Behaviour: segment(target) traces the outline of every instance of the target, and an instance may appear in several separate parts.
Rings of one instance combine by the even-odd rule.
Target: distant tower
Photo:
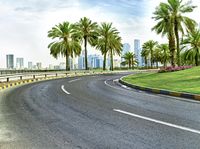
[[[129,43],[125,43],[124,42],[122,51],[121,56],[121,62],[125,61],[125,59],[123,57],[125,54],[126,53],[131,51],[131,47]]]
[[[135,39],[134,42],[134,53],[136,57],[136,59],[138,62],[138,66],[140,66],[141,68],[142,64],[142,60],[141,53],[140,40],[139,39]]]
[[[19,69],[23,69],[24,67],[24,59],[22,58],[16,58],[16,68]]]
[[[6,56],[6,61],[7,69],[14,69],[14,55],[13,54],[9,54],[7,55]]]
[[[78,59],[78,69],[85,69],[85,52],[83,50],[82,52]]]
[[[28,62],[28,68],[29,70],[33,69],[33,63],[32,62]]]
[[[40,62],[36,63],[36,66],[38,70],[41,70],[42,68],[42,64],[43,63]]]
[[[123,46],[122,56],[126,53],[131,51],[131,47],[129,43],[124,43]]]

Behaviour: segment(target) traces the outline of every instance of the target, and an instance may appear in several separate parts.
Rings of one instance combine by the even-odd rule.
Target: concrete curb
[[[121,78],[120,77],[119,82],[122,84],[134,89],[140,90],[153,93],[167,95],[176,97],[180,97],[194,100],[199,101],[200,101],[200,95],[187,93],[178,92],[166,90],[153,88],[145,87],[132,84],[131,84],[127,82],[122,80],[125,77],[127,76],[125,76]]]
[[[5,83],[5,85],[1,86],[0,87],[0,92],[6,89],[17,86],[22,85],[29,84],[31,83],[44,81],[57,79],[66,78],[75,77],[86,76],[95,75],[110,74],[115,74],[120,72],[101,72],[91,73],[93,72],[89,73],[75,74],[70,74],[61,76],[57,76],[47,77],[45,79],[45,77],[33,79],[17,80],[17,81],[12,83],[10,82]]]

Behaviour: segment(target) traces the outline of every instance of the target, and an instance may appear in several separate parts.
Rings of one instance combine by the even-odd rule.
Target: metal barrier
[[[70,72],[66,71],[62,71],[58,72],[50,72],[46,73],[48,72],[44,73],[45,72],[41,73],[28,73],[20,74],[16,74],[10,75],[12,74],[6,75],[0,75],[0,83],[5,82],[15,81],[19,80],[30,79],[45,78],[49,77],[53,77],[66,76],[71,74],[74,75],[72,74],[77,75],[79,73],[81,74],[92,73],[94,74],[96,72],[92,71],[94,72],[88,71],[70,71],[72,72],[68,71]]]

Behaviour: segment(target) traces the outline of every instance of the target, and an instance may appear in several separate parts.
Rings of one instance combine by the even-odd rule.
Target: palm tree
[[[196,22],[192,19],[186,16],[184,16],[184,14],[192,12],[196,6],[192,6],[190,2],[183,4],[181,3],[184,1],[180,0],[168,0],[169,10],[172,15],[172,16],[174,20],[174,30],[176,38],[176,42],[177,58],[177,64],[179,67],[181,62],[180,59],[180,52],[179,33],[180,31],[183,35],[184,33],[184,29],[185,27],[187,31],[193,30],[195,27]]]
[[[142,49],[141,54],[141,55],[144,59],[145,63],[146,68],[147,66],[148,61],[149,53],[148,49]]]
[[[74,25],[69,23],[70,22],[65,22],[61,23],[52,28],[49,32],[48,30],[48,37],[53,38],[51,39],[56,39],[56,40],[49,44],[48,47],[50,50],[50,54],[54,56],[53,57],[57,58],[60,54],[61,55],[66,57],[66,70],[70,70],[69,59],[71,57],[73,57],[73,55],[80,55],[81,50],[81,46],[79,41],[74,35],[75,30],[74,29]]]
[[[161,44],[157,46],[158,50],[159,48],[161,52],[161,63],[165,64],[164,65],[165,68],[167,65],[167,63],[169,60],[170,55],[169,50],[168,44]]]
[[[153,62],[156,63],[156,68],[158,68],[158,63],[161,62],[162,56],[161,50],[160,49],[156,47],[153,52]]]
[[[108,51],[110,55],[110,70],[112,71],[114,70],[113,65],[113,56],[116,54],[120,56],[121,55],[123,44],[122,46],[121,39],[122,41],[121,37],[119,37],[118,33],[116,34],[112,34],[108,40]]]
[[[155,30],[157,34],[161,34],[163,36],[167,36],[169,43],[170,54],[171,64],[174,68],[175,64],[175,44],[176,46],[175,41],[174,24],[174,15],[173,17],[169,10],[169,5],[165,3],[159,3],[161,4],[157,7],[156,8],[156,12],[155,10],[153,19],[158,22],[152,29],[153,30]]]
[[[200,30],[195,29],[197,30],[194,31],[189,33],[183,41],[182,44],[188,45],[191,47],[185,51],[184,56],[186,60],[189,60],[195,63],[196,66],[199,66],[200,62]]]
[[[80,39],[84,41],[85,55],[85,69],[88,70],[87,53],[87,44],[88,42],[91,46],[95,46],[96,44],[96,43],[98,36],[97,30],[98,26],[96,22],[93,22],[89,19],[85,17],[83,18],[81,18],[79,22],[75,24],[76,30],[76,36],[80,38]]]
[[[151,62],[151,68],[153,68],[153,51],[156,46],[158,43],[156,41],[150,40],[146,42],[143,44],[143,49],[145,49],[149,51]]]
[[[118,35],[119,33],[116,28],[114,28],[112,27],[112,23],[107,23],[103,22],[105,23],[101,23],[101,25],[98,29],[98,35],[99,33],[98,41],[96,47],[98,49],[99,49],[104,57],[103,64],[103,70],[107,69],[106,68],[106,59],[108,52],[109,50],[110,52],[110,56],[114,56],[113,55],[113,49],[117,49],[117,51],[115,51],[119,54],[120,49],[121,51],[121,39]],[[113,58],[111,57],[111,61],[113,61]]]
[[[134,67],[134,66],[137,62],[135,58],[135,54],[132,52],[126,52],[123,57],[125,60],[125,61],[121,63],[128,64],[129,68],[130,70],[132,66],[132,70]]]

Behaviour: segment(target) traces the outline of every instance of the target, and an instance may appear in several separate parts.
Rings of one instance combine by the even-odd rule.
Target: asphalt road
[[[37,149],[72,149],[70,148],[84,149],[88,148],[95,149],[187,149],[200,149],[200,102],[191,101],[183,99],[161,95],[151,94],[128,88],[119,84],[117,80],[125,74],[109,75],[87,76],[81,77],[60,79],[30,84],[7,90],[1,93],[0,102],[0,149],[12,148],[17,149],[26,149],[30,148]]]

